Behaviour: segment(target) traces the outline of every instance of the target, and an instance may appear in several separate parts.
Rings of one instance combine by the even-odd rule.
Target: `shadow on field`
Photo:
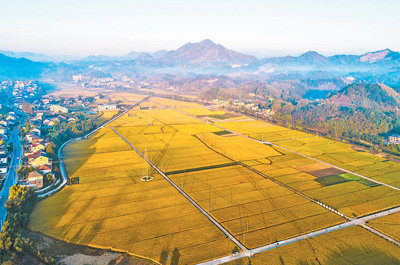
[[[170,265],[177,265],[179,264],[179,260],[181,255],[178,248],[175,247],[175,248],[172,253],[171,257],[169,256],[169,252],[168,250],[164,250],[161,252],[159,261],[162,265],[166,265],[169,259],[171,260]]]
[[[373,248],[366,246],[360,247],[342,247],[335,251],[324,260],[322,264],[326,265],[351,264],[375,265],[379,264],[392,265],[399,265],[400,261],[391,255],[379,249]],[[298,262],[298,265],[316,265],[321,264],[317,259],[310,261],[302,261]],[[281,260],[281,264],[285,264],[282,259]]]
[[[95,146],[99,135],[95,133],[95,135],[86,140],[85,139],[79,140],[74,141],[65,146],[62,152],[63,154],[64,162],[68,177],[71,177],[76,171],[82,167],[91,156],[91,155],[95,154],[96,150]]]

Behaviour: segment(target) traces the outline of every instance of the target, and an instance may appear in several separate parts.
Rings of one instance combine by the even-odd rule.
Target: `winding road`
[[[9,170],[7,174],[5,182],[2,189],[0,193],[0,229],[5,220],[6,220],[7,212],[5,205],[9,195],[9,191],[10,187],[16,184],[18,180],[16,170],[18,170],[20,166],[22,154],[22,148],[17,128],[13,130],[10,140],[13,144],[13,151],[11,160]]]

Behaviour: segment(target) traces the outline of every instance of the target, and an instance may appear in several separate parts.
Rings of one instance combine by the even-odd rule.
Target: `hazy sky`
[[[163,48],[174,49],[187,42],[195,42],[208,38],[229,48],[250,53],[269,55],[296,54],[309,50],[316,50],[324,54],[341,53],[361,53],[367,51],[388,48],[400,51],[400,0],[235,0],[110,0],[0,0],[0,50],[27,51],[41,52],[52,55],[59,54],[73,54],[77,55],[100,54],[121,55],[133,50],[140,51],[152,51]]]

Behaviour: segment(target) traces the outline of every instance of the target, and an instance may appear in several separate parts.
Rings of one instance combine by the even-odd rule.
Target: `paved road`
[[[248,249],[238,240],[228,231],[218,222],[210,215],[199,205],[187,194],[180,188],[168,177],[150,161],[138,150],[126,139],[120,134],[112,127],[110,128],[127,143],[134,150],[152,167],[165,179],[182,195],[191,203],[208,219],[220,230],[244,252],[248,253]]]
[[[0,228],[5,221],[7,214],[7,210],[6,212],[5,204],[8,198],[9,194],[9,188],[17,183],[17,175],[15,170],[18,170],[20,166],[22,155],[22,148],[17,129],[15,129],[12,134],[10,139],[13,144],[13,152],[11,158],[10,167],[3,187],[0,193]]]
[[[231,255],[209,261],[201,263],[199,264],[204,265],[211,265],[220,264],[246,257],[250,257],[256,254],[285,245],[299,241],[317,236],[341,229],[355,225],[359,225],[372,232],[377,232],[381,234],[383,238],[388,240],[397,245],[400,245],[400,242],[397,241],[377,231],[376,230],[365,225],[365,222],[378,218],[391,214],[395,213],[400,212],[400,207],[396,207],[391,209],[379,212],[374,214],[359,218],[337,225],[298,236],[270,244],[239,253],[235,255]]]
[[[53,189],[44,193],[38,195],[39,198],[42,198],[47,197],[53,195],[62,189],[68,182],[68,175],[65,166],[62,153],[63,148],[68,144],[73,141],[79,140],[86,139],[91,135],[109,124],[122,116],[138,105],[147,100],[152,96],[148,96],[143,99],[139,101],[132,105],[124,111],[106,122],[92,131],[82,137],[81,137],[74,139],[69,140],[66,142],[59,148],[58,153],[60,164],[59,164],[61,176],[62,177],[61,184],[57,186]]]

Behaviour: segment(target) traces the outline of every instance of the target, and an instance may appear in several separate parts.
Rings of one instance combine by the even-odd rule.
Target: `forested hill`
[[[400,94],[390,87],[384,85],[378,84],[352,84],[333,94],[326,98],[326,102],[339,106],[343,107],[362,108],[373,108],[378,110],[389,111],[395,111],[399,109],[400,105]]]
[[[48,68],[48,64],[44,63],[34,62],[30,60],[23,58],[16,58],[10,57],[0,53],[0,80],[5,79],[26,79],[37,78]]]
[[[275,118],[279,120],[285,119],[289,121],[292,120],[294,124],[300,128],[306,128],[333,138],[340,139],[345,139],[364,144],[366,142],[374,144],[380,148],[391,152],[400,153],[399,146],[384,144],[389,134],[400,133],[399,93],[389,87],[378,84],[352,84],[339,91],[333,93],[324,100],[318,102],[314,102],[299,104],[290,111],[282,114],[278,112],[280,116]]]

